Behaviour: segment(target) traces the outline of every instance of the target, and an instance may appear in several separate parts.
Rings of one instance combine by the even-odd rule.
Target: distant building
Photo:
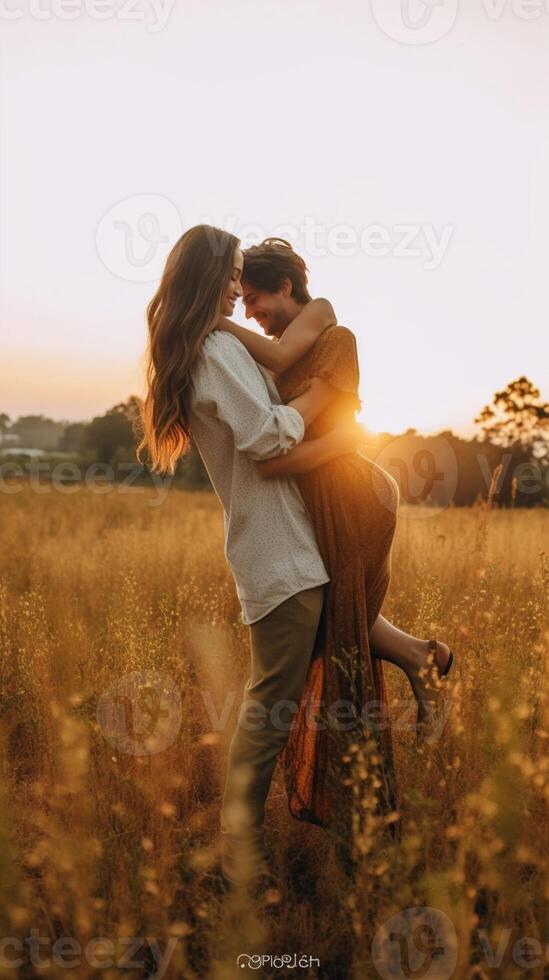
[[[9,456],[27,456],[31,458],[39,457],[45,454],[46,451],[42,449],[30,448],[25,448],[17,446],[18,447],[2,448],[0,450],[0,454],[2,457]]]
[[[4,433],[0,433],[0,446],[7,445],[17,445],[19,441],[19,437],[17,434],[8,432]]]

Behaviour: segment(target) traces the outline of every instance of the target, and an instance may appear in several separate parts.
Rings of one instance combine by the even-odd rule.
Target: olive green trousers
[[[226,876],[233,882],[244,882],[253,878],[265,865],[267,857],[263,837],[265,805],[278,756],[287,742],[292,721],[301,697],[313,649],[324,600],[324,585],[296,593],[250,626],[251,674],[246,683],[237,725],[229,747],[228,767],[221,811],[221,866]]]

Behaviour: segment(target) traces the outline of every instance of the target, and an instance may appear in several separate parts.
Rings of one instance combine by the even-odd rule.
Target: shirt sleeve
[[[257,461],[286,453],[303,439],[305,430],[303,418],[293,407],[273,403],[264,379],[255,362],[244,346],[229,333],[223,333],[221,338],[211,335],[206,339],[194,385],[193,409],[215,416],[228,425],[233,434],[236,448]]]

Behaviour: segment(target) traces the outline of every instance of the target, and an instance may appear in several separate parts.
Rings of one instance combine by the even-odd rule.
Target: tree
[[[0,413],[0,433],[1,435],[5,434],[8,430],[10,422],[10,416],[5,413]]]
[[[176,469],[176,475],[180,477],[184,483],[191,487],[199,489],[212,489],[211,482],[199,453],[195,446],[192,442],[189,450],[186,455],[179,460]]]
[[[191,442],[188,451],[177,460],[174,474],[175,480],[187,486],[199,489],[211,489],[211,482],[196,446]],[[136,396],[130,396],[127,403],[127,410],[132,422],[132,426],[136,445],[141,442],[143,435],[143,424],[141,412],[144,403]],[[146,447],[142,457],[145,468],[149,468],[151,461]]]
[[[135,396],[131,396],[127,402],[121,402],[109,409],[105,415],[96,417],[88,425],[86,431],[86,445],[96,450],[100,461],[106,463],[111,463],[118,448],[134,448],[135,440],[132,425],[135,412]]]
[[[59,441],[57,448],[61,451],[76,452],[80,452],[86,444],[86,437],[87,425],[83,422],[76,422],[67,425]]]
[[[31,415],[27,416],[21,416],[10,426],[10,432],[19,436],[21,446],[39,448],[47,450],[52,450],[56,448],[64,429],[63,423],[55,421],[42,415]]]
[[[495,444],[507,448],[516,444],[524,449],[529,448],[535,457],[540,458],[546,455],[549,442],[549,403],[541,401],[539,389],[524,375],[507,385],[502,391],[496,392],[491,405],[485,406],[474,420],[481,428],[485,438]]]

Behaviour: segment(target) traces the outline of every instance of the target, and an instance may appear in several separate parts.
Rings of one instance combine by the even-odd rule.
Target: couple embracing
[[[367,726],[376,797],[375,812],[398,835],[398,803],[383,665],[386,660],[405,671],[416,699],[418,728],[426,722],[440,679],[449,669],[453,658],[446,643],[407,635],[380,615],[390,578],[390,559],[398,508],[398,487],[392,477],[357,450],[366,437],[354,417],[359,406],[359,370],[354,333],[338,323],[328,300],[310,298],[305,263],[285,240],[271,239],[243,251],[236,236],[201,224],[187,231],[170,251],[159,287],[147,309],[149,331],[147,389],[141,416],[143,435],[138,451],[148,448],[152,470],[171,473],[193,439],[224,510],[226,553],[250,636],[251,668],[230,749],[220,822],[222,871],[230,884],[254,879],[269,867],[264,841],[264,809],[277,759],[282,762],[290,812],[295,818],[333,829],[339,841],[351,848],[351,792],[343,776],[342,753],[350,738],[360,737],[369,705],[375,705],[377,723]],[[239,298],[266,336],[235,324],[230,317]]]

